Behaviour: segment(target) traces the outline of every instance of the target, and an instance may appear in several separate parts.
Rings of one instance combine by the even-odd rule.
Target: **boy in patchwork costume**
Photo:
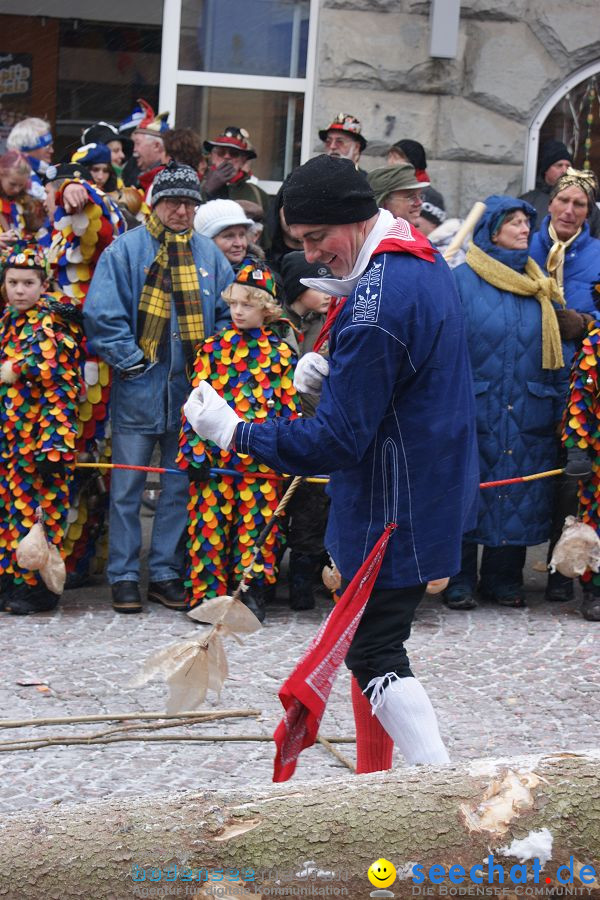
[[[79,351],[81,332],[75,322],[76,310],[63,298],[57,299],[44,292],[46,285],[45,263],[41,249],[34,245],[17,245],[9,257],[3,273],[3,290],[7,306],[0,322],[0,510],[0,583],[2,608],[13,614],[22,615],[54,609],[60,597],[48,589],[36,572],[22,569],[16,559],[17,546],[34,524],[37,508],[41,507],[47,537],[61,552],[69,505],[69,492],[74,470],[78,401],[80,386]]]
[[[241,579],[245,567],[249,564],[254,544],[266,521],[274,512],[282,493],[280,482],[257,477],[255,473],[275,474],[269,467],[244,454],[218,450],[200,439],[184,416],[178,461],[188,472],[190,480],[190,499],[188,507],[188,543],[189,569],[186,580],[190,608],[198,605],[203,599],[230,593]],[[234,282],[221,294],[230,307],[233,324],[207,340],[200,346],[194,365],[193,387],[206,379],[223,399],[246,421],[260,423],[277,417],[296,418],[300,405],[292,381],[295,360],[291,348],[276,335],[269,325],[280,317],[281,309],[276,299],[276,287],[272,272],[258,261],[252,261],[240,269]],[[279,536],[276,526],[267,539],[254,565],[252,582],[242,599],[262,622],[265,616],[264,587],[276,583]],[[208,472],[212,459],[217,467],[237,471],[240,475],[211,476]]]

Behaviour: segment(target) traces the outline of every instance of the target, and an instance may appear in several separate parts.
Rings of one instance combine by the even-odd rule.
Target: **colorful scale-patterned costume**
[[[63,536],[68,514],[71,475],[54,475],[44,483],[35,464],[46,458],[55,462],[72,463],[75,459],[78,399],[81,387],[79,349],[81,334],[79,327],[66,315],[73,307],[43,294],[37,305],[21,313],[8,306],[0,321],[0,422],[0,509],[0,575],[9,576],[17,584],[38,585],[38,574],[19,568],[15,558],[16,547],[35,522],[36,507],[41,506],[48,536],[64,556]]]
[[[275,510],[282,492],[280,482],[253,477],[252,473],[273,473],[271,469],[246,455],[218,450],[212,445],[207,454],[205,444],[183,417],[178,463],[184,468],[206,464],[207,460],[215,466],[240,471],[244,477],[223,476],[198,483],[190,483],[190,500],[188,506],[188,570],[186,584],[190,606],[198,605],[203,599],[225,594],[240,581],[244,568],[250,563],[253,546],[265,522]],[[241,331],[232,326],[205,341],[200,348],[194,366],[193,387],[208,379],[212,386],[243,419],[257,422],[278,416],[295,418],[299,407],[296,392],[292,382],[294,358],[291,348],[267,327]],[[253,567],[253,581],[258,586],[276,583],[279,537],[276,525],[264,545]]]
[[[18,235],[19,239],[24,240],[27,236],[27,230],[24,209],[18,198],[14,199],[4,198],[0,197],[0,214],[4,220]]]
[[[88,182],[66,179],[57,192],[53,236],[48,258],[60,291],[76,305],[83,306],[99,255],[124,229],[124,220],[112,199]],[[103,571],[107,554],[105,526],[108,510],[108,477],[93,470],[77,470],[72,493],[68,532],[65,541],[68,571],[84,576]],[[107,364],[88,353],[84,340],[82,354],[85,389],[79,404],[79,432],[77,448],[81,460],[110,462],[110,446],[107,441],[106,428],[110,390],[110,372]],[[65,211],[62,200],[65,188],[72,183],[81,184],[87,190],[89,202],[80,213],[70,215]]]
[[[586,484],[580,483],[579,490],[580,518],[600,535],[600,398],[599,394],[600,376],[598,370],[600,363],[600,322],[596,321],[590,324],[579,353],[573,364],[567,408],[563,423],[563,442],[567,448],[576,446],[591,451],[592,461],[592,477]],[[584,583],[592,582],[595,593],[600,593],[600,574],[594,574],[588,569],[581,578]]]

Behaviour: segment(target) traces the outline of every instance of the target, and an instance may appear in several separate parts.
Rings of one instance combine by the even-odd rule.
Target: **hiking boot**
[[[22,584],[13,589],[8,595],[4,604],[4,608],[7,613],[14,615],[26,615],[51,611],[58,605],[60,595],[53,593],[43,584],[33,586]]]
[[[574,594],[573,580],[564,576],[559,572],[549,573],[545,593],[545,600],[551,602],[568,602],[573,600]]]
[[[184,584],[180,579],[169,579],[149,583],[148,588],[148,600],[152,602],[157,602],[170,609],[184,611],[188,609]]]
[[[471,610],[477,608],[478,605],[476,599],[472,593],[468,592],[452,592],[444,591],[442,598],[443,602],[449,609],[456,610]]]
[[[138,583],[135,581],[119,581],[111,584],[112,602],[113,609],[117,612],[122,613],[141,613],[143,609]]]
[[[600,595],[591,593],[585,592],[583,598],[581,609],[582,614],[585,619],[591,621],[600,621]]]
[[[240,599],[244,604],[256,617],[262,624],[266,615],[266,606],[263,589],[256,586],[251,583],[247,591],[242,591]]]

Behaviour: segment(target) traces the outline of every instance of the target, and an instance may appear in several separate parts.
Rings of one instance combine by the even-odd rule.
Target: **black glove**
[[[57,477],[65,477],[65,465],[62,459],[56,461],[45,457],[43,460],[36,461],[35,465],[38,473],[39,474],[44,485],[51,485]]]
[[[230,180],[236,174],[236,170],[231,162],[225,161],[213,169],[209,169],[204,179],[203,186],[207,196],[218,193]]]
[[[190,482],[195,484],[204,483],[209,480],[211,465],[208,459],[205,459],[202,463],[198,464],[191,463],[186,470]]]
[[[591,462],[587,450],[577,447],[570,447],[567,452],[567,463],[565,469],[565,477],[580,480],[584,482],[589,481],[592,475],[592,471]]]
[[[147,362],[144,358],[140,362],[134,365],[120,371],[120,377],[126,380],[129,380],[141,374],[146,370],[147,366]]]

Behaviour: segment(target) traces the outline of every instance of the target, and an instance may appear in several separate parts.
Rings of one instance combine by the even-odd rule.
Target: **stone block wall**
[[[316,135],[339,111],[355,114],[363,124],[363,132],[369,143],[361,164],[367,170],[383,164],[386,149],[398,139],[413,138],[425,145],[432,182],[444,195],[449,213],[463,215],[475,201],[491,193],[518,193],[522,192],[523,162],[530,124],[544,103],[568,77],[582,67],[600,59],[600,22],[596,0],[462,0],[459,45],[457,59],[435,59],[428,57],[430,3],[426,0],[322,0],[319,25],[317,82],[313,118],[315,127],[315,153],[322,147]]]

